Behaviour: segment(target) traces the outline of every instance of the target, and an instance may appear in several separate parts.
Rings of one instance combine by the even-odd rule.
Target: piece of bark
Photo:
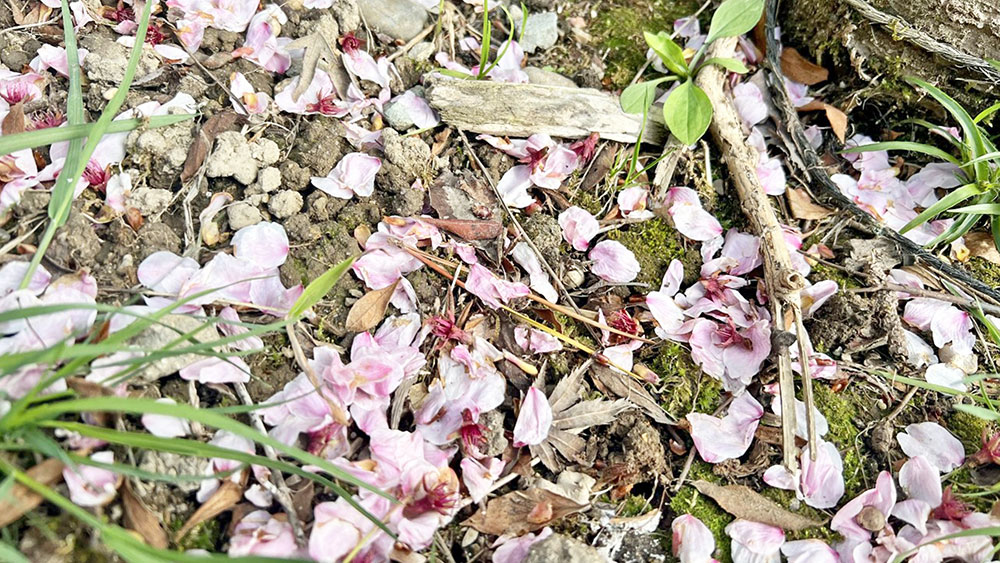
[[[569,88],[532,84],[517,84],[488,81],[454,79],[433,74],[428,80],[427,98],[430,105],[440,113],[442,121],[461,130],[500,136],[525,137],[538,133],[565,138],[584,138],[596,132],[603,139],[632,143],[638,139],[641,132],[643,142],[662,143],[666,137],[660,110],[655,106],[647,113],[650,117],[643,131],[641,115],[626,114],[621,108],[617,97],[594,89]]]
[[[784,231],[761,184],[756,171],[759,155],[746,141],[741,120],[732,100],[725,91],[725,71],[714,65],[709,65],[700,72],[696,79],[697,85],[704,90],[712,104],[713,114],[710,130],[728,168],[745,214],[750,222],[751,230],[759,236],[767,290],[772,303],[774,324],[772,331],[783,331],[786,327],[776,322],[784,319],[783,308],[791,310],[799,324],[801,317],[799,293],[806,285],[805,278],[792,265],[789,250],[784,238]],[[794,379],[788,349],[784,347],[776,350],[782,407],[783,433],[783,464],[792,472],[797,466],[797,450],[795,446],[794,433],[796,426]],[[732,57],[737,38],[726,38],[713,43],[709,53],[711,57]],[[811,438],[816,434],[811,412],[812,400],[809,384],[808,373],[804,373],[804,395]],[[805,343],[799,342],[800,351]]]

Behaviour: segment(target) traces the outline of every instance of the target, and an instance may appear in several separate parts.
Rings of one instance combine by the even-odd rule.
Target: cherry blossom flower
[[[494,409],[503,403],[506,386],[505,380],[492,364],[493,360],[481,350],[478,343],[471,352],[465,344],[455,346],[448,355],[441,355],[438,361],[438,377],[428,385],[428,394],[415,413],[417,429],[429,443],[446,444],[460,437],[466,442],[467,449],[476,449],[483,430],[478,424],[481,413]]]
[[[323,502],[316,505],[313,511],[314,517],[314,524],[310,535],[308,549],[310,557],[319,563],[335,563],[340,561],[353,551],[366,538],[371,537],[357,553],[356,558],[362,561],[387,561],[393,545],[392,537],[378,531],[374,524],[344,498],[340,498],[333,502]],[[358,499],[359,504],[366,510],[377,518],[384,518],[390,513],[392,502],[377,495],[368,495]]]
[[[553,421],[552,410],[543,392],[534,386],[528,389],[514,428],[514,439],[513,446],[518,447],[541,444],[547,437]]]
[[[278,5],[270,4],[254,15],[249,24],[244,44],[233,53],[234,57],[241,56],[255,62],[266,70],[278,73],[284,73],[290,66],[291,58],[285,47],[290,39],[278,37],[282,26],[287,22],[287,17]]]
[[[734,563],[781,563],[780,550],[785,541],[784,532],[779,528],[755,522],[738,519],[726,526],[725,531],[732,539],[731,554]]]
[[[733,400],[726,415],[721,419],[710,415],[694,412],[687,414],[686,418],[691,426],[690,432],[696,448],[703,460],[712,464],[741,457],[749,447],[763,413],[763,408],[748,392]]]
[[[70,494],[70,498],[75,504],[85,507],[94,507],[103,506],[114,500],[121,477],[108,469],[87,465],[80,464],[75,467],[67,467],[63,469],[62,474]],[[98,463],[109,464],[114,463],[114,454],[110,451],[103,451],[91,454],[90,459]]]
[[[350,199],[355,195],[362,197],[368,197],[373,194],[375,177],[381,166],[381,159],[358,152],[354,152],[344,156],[326,177],[312,177],[311,181],[313,186],[332,196],[343,199]]]
[[[715,541],[711,532],[701,520],[689,514],[684,514],[674,519],[671,525],[672,535],[672,554],[678,559],[679,563],[715,563],[712,555],[715,550]]]
[[[292,96],[302,76],[296,77],[280,91],[275,94],[274,101],[281,111],[305,115],[320,114],[335,117],[344,117],[350,113],[350,108],[344,101],[340,99],[333,82],[329,75],[321,69],[317,69],[308,87],[297,99]]]
[[[263,510],[257,510],[245,515],[234,528],[230,540],[228,555],[232,557],[252,556],[267,557],[294,558],[299,556],[299,552],[291,525],[284,519],[279,519]]]
[[[236,96],[242,104],[242,106],[234,99],[232,104],[236,112],[244,115],[248,112],[251,114],[259,114],[267,111],[270,100],[269,96],[262,92],[255,92],[253,87],[241,72],[233,72],[230,77],[230,91]]]
[[[558,220],[565,241],[578,251],[585,251],[590,247],[590,242],[597,234],[600,229],[599,221],[591,214],[578,206],[571,206],[559,214]]]
[[[620,191],[617,197],[617,203],[622,216],[630,220],[641,221],[653,218],[655,214],[647,208],[649,192],[646,188],[636,186]]]
[[[46,44],[42,44],[38,49],[37,54],[29,63],[29,67],[36,73],[41,73],[50,68],[54,70],[64,77],[68,77],[68,67],[67,54],[65,48]],[[78,48],[78,60],[81,65],[89,52],[86,48]]]
[[[797,478],[782,465],[774,465],[766,471],[763,478],[767,484],[779,488],[796,491],[797,496],[810,506],[821,509],[835,507],[844,493],[843,467],[840,455],[835,445],[820,440],[815,461],[810,452],[812,446],[808,444],[802,450],[800,459],[801,465]]]
[[[503,471],[505,464],[501,459],[491,458],[480,461],[470,457],[466,457],[460,462],[463,482],[466,486],[473,501],[477,503],[485,499],[492,487]]]
[[[478,264],[474,264],[470,268],[465,284],[467,291],[475,295],[492,308],[496,309],[513,299],[530,294],[530,289],[522,283],[502,280],[493,275],[489,270]]]
[[[964,448],[961,442],[947,430],[935,422],[923,422],[908,425],[904,432],[898,433],[896,437],[904,453],[911,457],[920,455],[925,457],[929,463],[943,473],[948,472],[958,467],[964,462],[965,456]]]
[[[735,392],[742,390],[758,372],[762,363],[770,353],[771,348],[769,322],[763,319],[753,322],[746,328],[740,328],[730,318],[724,325],[704,318],[699,318],[693,322],[689,339],[692,350],[692,358],[705,372],[722,381],[726,390]]]
[[[591,250],[588,256],[593,263],[590,271],[603,280],[612,283],[627,283],[633,281],[639,273],[641,268],[632,251],[618,241],[606,240],[598,243]]]
[[[706,241],[718,236],[723,232],[722,228],[717,219],[712,215],[703,209],[696,192],[690,188],[682,187],[673,187],[668,190],[666,203],[669,207],[667,213],[672,219],[676,228],[683,236],[696,241]]]
[[[141,420],[144,427],[154,436],[171,438],[185,436],[190,433],[190,427],[187,421],[181,418],[165,415],[148,413],[142,415]],[[176,404],[175,400],[168,398],[156,399],[156,402],[166,404]]]

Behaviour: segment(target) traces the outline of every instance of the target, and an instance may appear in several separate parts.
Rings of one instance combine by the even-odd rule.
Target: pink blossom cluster
[[[500,138],[489,135],[481,135],[477,137],[520,162],[504,173],[496,187],[502,196],[503,203],[513,208],[522,209],[530,206],[537,200],[527,191],[533,187],[549,190],[557,190],[566,179],[592,157],[595,149],[596,136],[567,145],[556,142],[545,134],[535,134],[524,140]]]

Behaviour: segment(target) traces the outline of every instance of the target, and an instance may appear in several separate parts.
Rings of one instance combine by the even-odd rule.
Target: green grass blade
[[[980,194],[982,192],[976,184],[968,184],[952,191],[937,202],[924,210],[900,229],[898,233],[903,234],[924,223],[932,219],[941,213],[951,208],[969,198]]]
[[[940,148],[930,145],[922,143],[902,141],[889,141],[887,142],[877,142],[844,149],[842,153],[858,153],[885,150],[896,150],[919,153],[931,156],[951,163],[960,166],[961,162],[953,156]]]
[[[974,121],[978,124],[987,119],[999,110],[1000,110],[1000,101],[992,105],[978,114],[974,117]]]
[[[478,79],[482,79],[486,74],[487,63],[489,62],[489,54],[491,46],[491,24],[489,12],[488,0],[484,0],[483,5],[483,20],[481,46],[479,65]]]
[[[984,215],[1000,215],[1000,203],[989,203],[985,204],[977,204],[956,208],[949,210],[953,213],[965,214],[970,213]]]
[[[327,294],[352,265],[357,257],[351,257],[337,264],[308,284],[303,292],[290,309],[286,318],[296,320],[317,303]]]
[[[951,227],[931,241],[927,243],[926,247],[933,247],[939,244],[945,243],[949,243],[964,235],[973,228],[983,215],[977,214],[963,214],[958,216],[960,219],[954,223]]]
[[[0,542],[0,561],[4,561],[8,563],[29,563],[31,562],[16,549],[10,545],[4,542]]]
[[[955,100],[936,87],[916,77],[907,77],[905,80],[925,90],[953,116],[958,122],[963,131],[964,142],[971,148],[971,156],[974,160],[987,152],[982,133],[978,125],[963,107]],[[989,166],[984,162],[975,164],[976,180],[984,183],[989,176]]]
[[[21,289],[26,287],[45,254],[58,228],[62,226],[69,216],[75,188],[90,158],[112,120],[124,101],[141,57],[153,2],[146,2],[136,32],[135,40],[122,83],[104,109],[82,149],[78,149],[79,139],[71,141],[66,161],[53,188],[49,208],[50,222],[39,243],[21,285]],[[70,91],[67,105],[70,125],[82,124],[82,95],[79,91],[80,72],[68,1],[62,0],[62,9],[69,64],[70,82]],[[74,121],[73,115],[75,104],[79,104],[79,119]],[[74,75],[76,79],[76,90],[74,90]]]
[[[97,124],[91,123],[80,124],[61,127],[54,127],[10,135],[0,136],[0,157],[20,150],[48,146],[54,143],[69,141],[86,138]],[[162,127],[193,119],[196,114],[177,114],[175,115],[152,116],[144,119],[135,118],[112,121],[106,130],[106,134],[130,131],[145,126],[150,129]]]

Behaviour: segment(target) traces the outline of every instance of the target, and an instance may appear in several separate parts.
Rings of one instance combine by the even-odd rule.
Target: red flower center
[[[11,82],[6,85],[0,95],[8,104],[12,105],[21,102],[29,101],[34,99],[34,94],[31,92],[27,83],[18,81],[20,82]]]

